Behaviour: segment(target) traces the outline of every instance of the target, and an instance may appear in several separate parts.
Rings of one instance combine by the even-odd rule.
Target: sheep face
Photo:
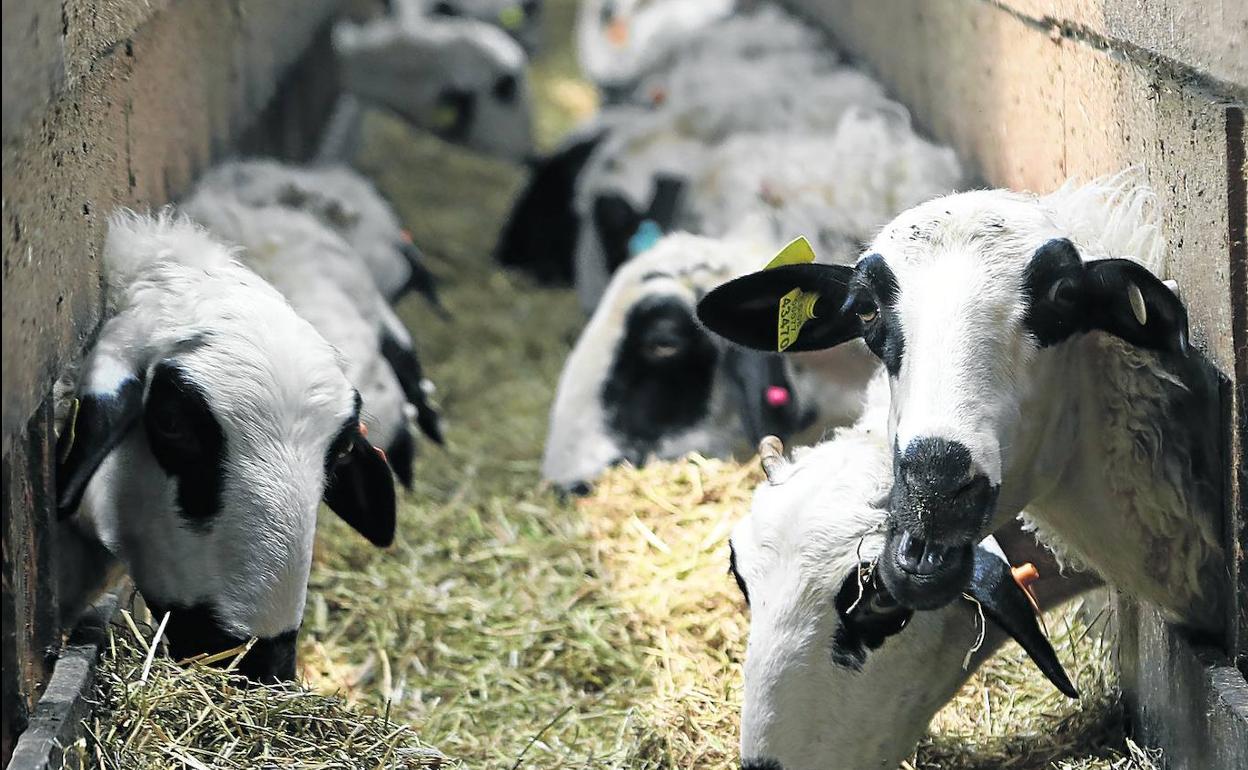
[[[650,457],[671,458],[693,451],[722,457],[768,433],[792,434],[815,419],[797,387],[793,365],[776,356],[729,349],[713,340],[695,321],[694,308],[699,294],[758,258],[759,250],[738,244],[730,246],[731,258],[724,257],[720,241],[679,233],[668,236],[620,269],[564,366],[552,412],[543,468],[545,477],[568,489],[582,487],[610,465],[625,461],[640,465]]]
[[[892,481],[885,438],[849,431],[811,450],[792,464],[781,460],[768,468],[771,480],[757,489],[749,516],[737,524],[732,535],[730,568],[749,605],[750,629],[744,668],[744,697],[740,739],[743,770],[825,770],[896,767],[911,751],[934,714],[970,676],[962,661],[984,630],[986,652],[1008,634],[1015,636],[1057,687],[1069,695],[1074,692],[1036,621],[1022,589],[1009,578],[1008,564],[983,548],[977,549],[978,569],[968,593],[983,606],[992,628],[981,629],[974,603],[962,600],[936,611],[914,612],[895,601],[872,566],[883,550],[887,494]]]
[[[264,680],[294,677],[295,640],[304,607],[317,510],[322,500],[378,546],[390,544],[394,531],[394,487],[384,459],[360,433],[360,401],[330,346],[259,278],[224,259],[229,253],[184,222],[150,239],[115,223],[106,246],[105,263],[116,271],[118,249],[147,249],[158,256],[137,274],[87,359],[75,390],[79,407],[62,429],[58,449],[58,511],[109,549],[125,565],[156,616],[172,613],[166,632],[175,658],[221,651],[256,636],[260,640],[240,665],[244,674]],[[171,262],[178,249],[216,249],[221,262],[193,268]]]
[[[816,297],[812,321],[802,327],[794,349],[819,349],[861,336],[889,372],[892,391],[890,435],[896,479],[890,499],[890,528],[881,573],[891,592],[907,605],[920,609],[941,606],[960,594],[972,568],[973,543],[1044,490],[1031,469],[1039,436],[1070,428],[1061,414],[1044,414],[1044,407],[1075,373],[1063,342],[1078,332],[1104,331],[1144,348],[1178,351],[1186,347],[1186,313],[1180,302],[1155,276],[1135,262],[1112,258],[1086,262],[1043,201],[1000,191],[980,191],[935,199],[901,214],[881,232],[855,267],[792,265],[741,279],[706,297],[700,310],[705,324],[746,345],[776,349],[777,300],[796,287]]]
[[[447,140],[503,158],[522,160],[532,152],[531,103],[523,50],[503,32],[490,25],[470,20],[443,22],[422,18],[418,24],[385,19],[360,27],[342,24],[335,28],[335,47],[343,61],[344,86],[362,99],[394,111],[414,126],[429,130]]]

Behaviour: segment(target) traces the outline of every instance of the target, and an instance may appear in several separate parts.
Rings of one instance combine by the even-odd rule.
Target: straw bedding
[[[488,255],[522,172],[414,134],[389,118],[369,115],[359,165],[393,197],[442,280],[454,320],[442,323],[416,298],[400,307],[433,377],[448,425],[448,449],[424,448],[415,491],[402,500],[397,545],[379,553],[330,515],[322,517],[300,650],[302,685],[247,689],[222,670],[176,664],[157,654],[144,672],[152,631],[140,623],[116,625],[97,691],[98,708],[76,753],[85,765],[104,767],[676,768],[723,769],[734,767],[741,670],[749,617],[726,569],[729,528],[745,511],[759,475],[755,465],[691,457],[678,462],[612,469],[589,498],[565,502],[538,484],[538,462],[555,381],[582,320],[571,292],[543,289],[494,268]],[[1013,645],[983,668],[938,718],[907,768],[1031,768],[1149,770],[1156,759],[1124,741],[1106,642],[1069,609],[1047,617],[1057,647],[1085,697],[1077,704],[1062,699]],[[575,79],[568,41],[573,3],[548,3],[552,49],[535,65],[539,134],[547,146],[593,105],[592,92]]]

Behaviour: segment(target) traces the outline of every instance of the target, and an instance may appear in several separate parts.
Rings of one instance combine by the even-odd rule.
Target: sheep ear
[[[629,257],[629,243],[643,221],[643,215],[634,208],[632,204],[619,194],[615,192],[596,196],[592,208],[592,221],[606,260],[608,273],[613,274]]]
[[[383,548],[393,543],[396,526],[396,498],[392,472],[383,454],[360,435],[355,435],[349,454],[331,470],[323,499],[330,508],[373,544]]]
[[[1182,302],[1162,281],[1141,265],[1126,259],[1106,259],[1087,263],[1085,267],[1084,300],[1089,328],[1105,331],[1139,347],[1187,354],[1188,340],[1188,322],[1186,310]]]
[[[445,444],[440,415],[433,407],[425,391],[426,381],[421,363],[409,340],[400,340],[392,329],[383,329],[380,341],[380,352],[394,372],[407,399],[417,410],[416,422],[422,433],[439,445]]]
[[[76,407],[67,418],[57,442],[57,512],[60,519],[68,518],[77,510],[89,482],[100,465],[143,415],[143,387],[142,379],[133,375],[127,375],[107,388],[87,390],[78,396]]]
[[[1071,698],[1078,698],[1078,692],[1064,670],[1053,648],[1040,627],[1035,613],[1026,593],[1015,581],[1007,562],[1001,557],[978,545],[974,551],[973,575],[967,592],[981,605],[986,617],[1008,633],[1024,650],[1040,670],[1059,691]]]
[[[713,290],[700,300],[697,310],[698,318],[706,328],[737,344],[754,349],[774,352],[778,350],[801,351],[826,349],[861,336],[861,324],[856,315],[843,310],[854,268],[848,266],[815,264],[781,264],[730,281]],[[795,308],[801,312],[800,321],[796,324],[785,308]]]
[[[739,413],[749,441],[756,444],[769,435],[784,441],[802,428],[802,415],[792,380],[789,376],[783,356],[732,347],[724,353],[723,365],[737,401]]]
[[[1025,324],[1043,346],[1058,344],[1074,334],[1094,330],[1107,332],[1139,347],[1187,354],[1188,324],[1186,310],[1179,298],[1159,279],[1138,263],[1124,259],[1109,259],[1084,262],[1073,243],[1065,238],[1050,240],[1037,249],[1028,266],[1023,280],[1029,303]]]

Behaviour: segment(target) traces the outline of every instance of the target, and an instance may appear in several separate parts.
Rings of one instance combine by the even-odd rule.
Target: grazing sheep
[[[518,42],[529,56],[538,50],[542,38],[543,0],[396,0],[396,15],[409,15],[413,18],[425,16],[446,19],[473,19],[499,27]]]
[[[291,679],[295,672],[295,642],[303,612],[317,509],[322,500],[373,543],[388,546],[395,529],[395,493],[390,469],[360,431],[360,400],[332,347],[266,282],[234,261],[232,252],[189,221],[166,212],[149,217],[124,211],[112,217],[104,249],[106,316],[97,340],[82,365],[58,391],[72,402],[59,429],[57,479],[58,539],[74,554],[100,543],[124,565],[157,618],[171,613],[165,632],[173,657],[221,651],[258,637],[239,669],[254,680]],[[64,562],[67,584],[82,583],[81,564]]]
[[[685,220],[693,230],[716,237],[752,229],[771,242],[783,242],[801,233],[814,240],[822,261],[843,264],[852,262],[866,242],[898,212],[958,187],[963,175],[953,150],[926,141],[911,129],[908,116],[901,110],[850,107],[831,134],[743,134],[732,137],[709,154],[703,174],[691,183]]]
[[[372,183],[356,171],[342,165],[296,166],[271,159],[250,159],[221,163],[203,174],[197,184],[197,189],[227,192],[243,203],[253,206],[281,205],[309,212],[343,238],[364,261],[378,288],[387,299],[393,301],[412,291],[420,292],[439,312],[444,312],[436,290],[436,281],[423,262],[423,258],[391,205]]]
[[[532,152],[531,103],[523,50],[503,32],[491,25],[469,19],[445,20],[424,18],[412,21],[387,16],[359,25],[343,21],[333,28],[334,49],[341,60],[344,88],[364,101],[393,111],[414,126],[431,131],[445,139],[486,153],[513,160],[523,160]]]
[[[732,82],[736,87],[707,93],[690,103],[672,106],[620,123],[601,141],[585,166],[575,190],[574,208],[581,223],[574,260],[577,291],[583,307],[591,311],[615,267],[628,256],[629,223],[640,222],[659,193],[661,180],[683,180],[708,174],[708,156],[712,149],[735,134],[780,131],[815,133],[836,130],[846,110],[856,106],[877,106],[898,111],[903,109],[886,99],[878,83],[854,69],[842,68],[778,82],[767,66],[744,69],[740,76],[715,82]]]
[[[618,272],[564,365],[553,406],[542,471],[545,478],[568,490],[584,490],[595,477],[612,464],[623,461],[641,464],[649,457],[672,458],[691,451],[720,456],[747,449],[765,434],[792,436],[810,428],[848,423],[858,415],[862,389],[876,365],[865,352],[841,351],[829,384],[825,370],[815,371],[817,362],[787,362],[773,354],[763,356],[721,346],[696,324],[692,311],[699,297],[712,286],[763,263],[768,248],[738,241],[722,241],[675,232],[623,266]]]
[[[813,448],[796,450],[792,461],[784,459],[782,446],[771,437],[759,448],[768,478],[755,492],[749,515],[735,525],[730,541],[730,570],[750,608],[749,638],[744,663],[744,695],[740,738],[743,770],[860,770],[864,768],[895,768],[910,754],[932,718],[987,657],[1013,637],[1054,685],[1070,698],[1078,696],[1040,627],[1026,593],[1014,579],[1004,554],[991,537],[973,549],[974,573],[963,593],[968,597],[936,610],[915,612],[897,602],[882,583],[875,565],[884,548],[888,495],[894,479],[887,435],[888,382],[878,376],[869,388],[871,404],[860,421]],[[1042,580],[1032,585],[1046,607],[1091,587],[1096,581],[1079,575],[1062,581],[1052,560],[1039,566]],[[1015,521],[1006,533],[1016,541],[1024,538]]]
[[[254,207],[242,203],[228,192],[201,187],[181,208],[224,241],[244,247],[239,257],[286,296],[297,311],[346,356],[348,375],[359,390],[379,395],[378,403],[363,403],[376,419],[378,435],[390,440],[380,444],[395,453],[396,474],[410,486],[412,450],[404,404],[393,397],[396,387],[416,409],[416,422],[432,440],[442,444],[441,420],[427,399],[427,386],[409,333],[376,289],[360,261],[349,245],[308,213],[280,206]],[[378,363],[378,356],[389,363],[389,368]]]
[[[700,31],[731,13],[735,4],[734,0],[583,0],[579,9],[576,28],[577,54],[583,73],[603,91],[609,101],[616,101],[625,96],[648,69],[664,61]]]
[[[737,279],[704,297],[698,312],[706,326],[745,346],[776,351],[778,299],[798,289],[793,350],[823,349],[860,336],[887,367],[892,387],[890,438],[896,468],[882,576],[893,595],[915,609],[941,606],[964,589],[976,539],[1025,508],[1044,540],[1066,558],[1089,565],[1118,589],[1161,608],[1169,618],[1206,631],[1218,631],[1223,622],[1224,556],[1219,542],[1220,508],[1218,403],[1219,373],[1189,346],[1186,307],[1157,276],[1166,262],[1153,197],[1132,172],[1036,197],[995,189],[942,197],[904,212],[885,227],[855,266],[791,265]]]

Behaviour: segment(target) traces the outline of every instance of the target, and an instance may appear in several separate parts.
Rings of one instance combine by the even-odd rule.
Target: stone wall
[[[204,167],[232,152],[264,152],[297,158],[309,155],[336,91],[326,26],[338,0],[5,0],[3,7],[3,303],[4,724],[2,762],[7,762],[14,736],[46,679],[62,637],[55,609],[53,555],[44,536],[50,523],[52,482],[47,394],[58,372],[77,359],[96,333],[101,307],[99,257],[107,216],[116,206],[156,207],[178,197]]]

